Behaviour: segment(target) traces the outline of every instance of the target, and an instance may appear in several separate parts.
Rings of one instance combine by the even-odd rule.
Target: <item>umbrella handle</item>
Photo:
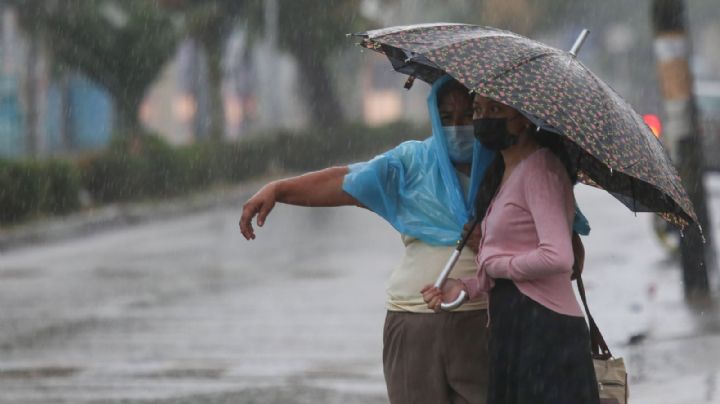
[[[461,249],[455,249],[453,253],[447,262],[443,270],[434,284],[434,287],[441,288],[447,279],[449,274],[458,260],[461,253]],[[445,311],[449,311],[461,306],[467,298],[467,293],[463,290],[458,297],[453,301],[448,303],[444,302],[441,303],[440,308]]]
[[[442,310],[446,311],[450,311],[455,309],[459,307],[464,303],[467,298],[467,294],[468,293],[463,290],[455,301],[448,303],[443,302],[440,306]]]
[[[435,287],[440,289],[447,279],[454,266],[457,262],[466,243],[478,222],[476,217],[471,224],[469,229],[459,241],[457,246],[434,284]],[[467,292],[464,289],[455,300],[451,302],[442,302],[440,308],[445,311],[449,311],[458,308],[464,303],[468,296]]]

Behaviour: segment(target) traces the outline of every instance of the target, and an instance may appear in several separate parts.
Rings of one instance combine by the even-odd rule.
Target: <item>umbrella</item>
[[[606,190],[635,212],[656,212],[670,222],[682,228],[698,220],[676,170],[662,145],[642,119],[613,89],[575,58],[580,39],[571,53],[557,49],[508,31],[467,24],[423,24],[385,28],[354,35],[362,36],[360,45],[387,55],[396,71],[411,75],[405,87],[410,86],[415,77],[430,83],[447,73],[476,93],[511,106],[524,114],[540,128],[560,134],[570,155],[577,163],[579,181]]]

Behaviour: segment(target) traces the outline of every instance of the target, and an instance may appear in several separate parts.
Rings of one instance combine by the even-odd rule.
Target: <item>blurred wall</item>
[[[105,90],[77,73],[61,69],[52,69],[48,55],[41,45],[34,43],[19,29],[15,12],[10,8],[1,6],[0,11],[0,103],[0,156],[11,157],[38,156],[76,151],[99,149],[107,145],[111,136],[113,114],[111,98]],[[30,143],[28,137],[34,137]]]

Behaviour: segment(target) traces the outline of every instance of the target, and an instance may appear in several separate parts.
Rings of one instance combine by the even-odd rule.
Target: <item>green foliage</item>
[[[236,182],[261,175],[266,172],[269,168],[275,141],[271,139],[260,138],[250,141],[229,144],[214,141],[185,147],[178,150],[184,157],[189,175],[188,184],[193,187],[200,187],[219,182]]]
[[[179,13],[183,16],[183,28],[192,37],[197,39],[206,44],[214,44],[221,47],[237,23],[242,20],[248,10],[248,0],[176,0],[172,2],[167,2],[166,8]]]
[[[317,59],[317,63],[321,63],[336,50],[351,43],[346,37],[346,34],[367,29],[368,22],[360,13],[361,0],[326,0],[322,1],[308,0],[278,0],[278,42],[280,47],[296,56],[302,53],[310,54],[312,58]],[[265,33],[265,10],[267,3],[263,0],[245,0],[242,16],[251,32],[256,35]]]
[[[158,137],[147,135],[140,137],[119,136],[107,151],[91,158],[83,163],[83,183],[95,200],[104,203],[142,198],[171,196],[221,182],[237,182],[264,174],[271,166],[290,171],[304,171],[318,169],[332,164],[365,158],[407,138],[412,134],[407,124],[394,124],[379,128],[370,128],[360,125],[350,125],[331,133],[314,130],[306,133],[284,131],[236,143],[206,142],[173,149]]]
[[[76,165],[69,161],[65,160],[50,160],[41,164],[42,170],[41,175],[44,179],[44,194],[39,205],[39,211],[44,213],[57,214],[65,214],[78,209],[80,207],[79,198],[79,194],[81,187],[81,178],[79,170]]]
[[[362,17],[360,11],[361,0],[329,0],[325,1],[307,0],[295,0],[291,1],[279,1],[278,26],[279,24],[278,40],[280,47],[292,54],[298,62],[298,73],[303,78],[300,82],[316,127],[335,126],[342,124],[345,117],[340,105],[341,101],[335,89],[335,83],[329,63],[329,59],[338,49],[347,48],[352,42],[346,37],[347,33],[363,30],[368,24]]]
[[[340,129],[329,131],[324,131],[316,129],[309,133],[299,135],[288,132],[280,133],[275,142],[273,156],[277,165],[289,171],[304,171],[317,169],[331,165],[363,159],[417,135],[408,125],[401,123],[389,125],[371,129],[363,125],[346,125]]]
[[[96,203],[107,203],[173,196],[200,189],[219,183],[233,183],[264,175],[271,169],[298,172],[318,169],[332,165],[364,160],[407,139],[424,137],[417,129],[401,122],[377,128],[369,128],[363,125],[349,125],[334,131],[311,130],[300,132],[281,131],[235,143],[225,143],[213,141],[174,148],[157,136],[149,135],[117,136],[108,149],[98,154],[87,156],[74,163],[62,160],[35,161],[0,161],[0,223],[11,223],[41,215],[67,213],[79,209],[79,191],[84,188]]]
[[[61,214],[76,210],[79,206],[80,178],[78,168],[69,162],[60,160],[38,161],[34,160],[26,161],[18,161],[0,160],[0,223],[11,223],[42,214]]]
[[[158,197],[174,195],[186,188],[188,173],[183,155],[178,153],[160,138],[150,135],[117,136],[108,150],[83,163],[83,184],[97,202],[109,202],[148,197]]]
[[[41,186],[38,181],[39,175],[34,167],[33,163],[21,163],[4,161],[0,163],[0,207],[0,219],[4,222],[10,222],[24,219],[37,211],[37,206],[41,196]]]
[[[350,43],[345,34],[365,29],[368,22],[362,18],[360,11],[361,0],[331,0],[318,2],[314,0],[295,0],[291,1],[279,1],[279,29],[279,45],[295,55],[301,52],[319,60],[324,60],[340,47],[346,47]]]

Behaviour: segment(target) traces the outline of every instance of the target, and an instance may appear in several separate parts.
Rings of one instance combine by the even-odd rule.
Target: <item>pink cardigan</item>
[[[571,184],[564,167],[558,158],[550,150],[542,148],[534,152],[519,163],[495,196],[482,223],[482,236],[476,261],[478,269],[477,277],[460,279],[465,285],[471,299],[490,291],[496,278],[511,279],[523,294],[551,310],[564,315],[582,317],[583,313],[573,292],[571,280],[572,267],[574,259],[571,242],[572,222],[574,214],[574,197]]]

